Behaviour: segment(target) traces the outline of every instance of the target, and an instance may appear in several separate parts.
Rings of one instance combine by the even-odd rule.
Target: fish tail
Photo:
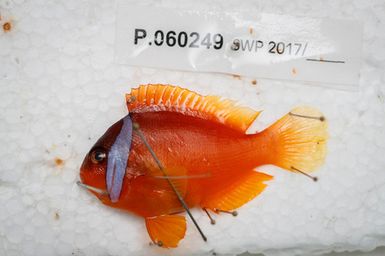
[[[327,121],[321,112],[311,107],[297,107],[284,116],[265,131],[271,140],[269,144],[271,145],[270,151],[271,159],[271,163],[284,169],[295,172],[312,172],[323,163],[326,155],[327,127]]]

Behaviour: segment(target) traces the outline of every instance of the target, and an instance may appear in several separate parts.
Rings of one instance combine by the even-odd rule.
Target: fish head
[[[127,167],[129,152],[130,154],[132,135],[132,122],[130,116],[128,115],[111,126],[101,137],[90,150],[85,157],[85,158],[80,169],[80,175],[81,183],[94,189],[90,191],[93,193],[103,201],[108,200],[115,204],[119,199]]]

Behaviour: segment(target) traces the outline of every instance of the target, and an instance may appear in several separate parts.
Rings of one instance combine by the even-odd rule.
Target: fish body
[[[133,122],[139,123],[141,130],[151,145],[158,157],[171,173],[173,182],[183,186],[184,199],[190,208],[197,206],[207,208],[204,202],[212,194],[219,193],[228,185],[238,179],[240,172],[251,171],[257,166],[267,163],[269,157],[263,149],[263,137],[256,135],[246,135],[222,125],[208,121],[172,112],[157,112],[153,113],[132,114]],[[154,189],[160,182],[167,186],[165,181],[160,180],[162,176],[156,163],[148,150],[142,142],[137,134],[134,134],[126,175],[128,181],[122,191],[122,201],[127,200],[121,207],[146,217],[156,216],[164,214],[173,214],[184,210],[177,200],[172,201],[174,208],[167,204],[169,198],[163,198],[163,194]],[[269,180],[271,176],[260,173],[261,179]],[[144,187],[149,189],[144,191]]]
[[[184,237],[186,226],[184,217],[179,214],[185,211],[168,181],[172,182],[190,208],[197,207],[207,209],[214,212],[235,210],[251,200],[263,191],[266,186],[265,182],[273,178],[269,175],[259,172],[255,169],[260,165],[273,164],[290,171],[301,170],[308,172],[312,171],[322,163],[325,156],[326,130],[326,123],[321,113],[311,108],[298,108],[287,114],[266,130],[255,134],[245,134],[246,130],[257,117],[259,113],[247,108],[237,106],[234,102],[213,96],[203,96],[182,88],[168,85],[146,85],[133,90],[127,95],[129,114],[126,118],[139,126],[142,133],[165,168],[165,173],[161,171],[154,158],[138,134],[134,132],[128,138],[130,147],[118,199],[114,201],[109,195],[93,192],[104,204],[134,213],[144,218],[151,239],[164,247],[176,247],[180,239]],[[112,126],[98,141],[87,155],[82,165],[80,175],[83,183],[102,190],[107,190],[106,173],[111,148],[114,148],[118,137],[122,137],[122,130],[127,130],[123,119]],[[105,155],[102,161],[95,161],[95,154],[101,152]]]

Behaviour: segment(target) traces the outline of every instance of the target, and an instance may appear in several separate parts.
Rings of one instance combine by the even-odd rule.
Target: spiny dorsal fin
[[[177,86],[157,84],[140,85],[139,88],[132,89],[130,94],[126,94],[126,98],[128,110],[133,113],[154,112],[165,111],[182,113],[182,114],[196,117],[221,123],[233,129],[245,132],[259,114],[259,112],[247,107],[237,106],[235,102],[227,99],[223,99],[217,96],[203,96],[189,90],[181,88]]]

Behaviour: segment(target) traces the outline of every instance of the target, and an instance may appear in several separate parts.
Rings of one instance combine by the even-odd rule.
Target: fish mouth
[[[103,196],[107,196],[108,194],[109,193],[105,190],[94,187],[81,182],[82,181],[77,181],[76,184],[82,188],[90,191],[94,192]]]
[[[113,203],[117,203],[121,195],[123,184],[125,177],[131,147],[132,137],[132,123],[130,115],[128,114],[109,128],[104,134],[95,144],[85,158],[80,169],[80,180],[76,182],[78,186],[90,191],[100,198],[100,197]],[[105,154],[102,161],[100,161],[92,155],[97,149],[102,149]],[[101,182],[100,178],[104,179],[105,183]]]

